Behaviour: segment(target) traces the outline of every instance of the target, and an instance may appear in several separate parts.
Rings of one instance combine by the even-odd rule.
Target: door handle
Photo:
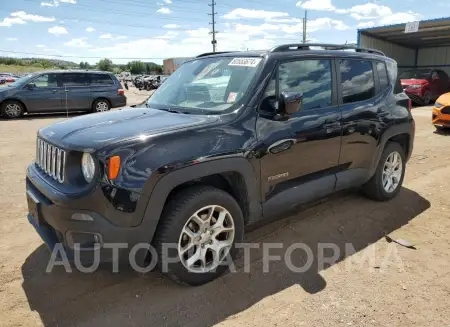
[[[64,90],[64,92],[68,93],[69,92],[71,91],[69,90]]]
[[[53,93],[58,93],[58,90],[52,90]]]

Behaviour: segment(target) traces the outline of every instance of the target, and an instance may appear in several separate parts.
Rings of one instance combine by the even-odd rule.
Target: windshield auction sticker
[[[227,65],[232,66],[238,66],[251,67],[255,67],[259,64],[262,59],[263,58],[235,58]]]

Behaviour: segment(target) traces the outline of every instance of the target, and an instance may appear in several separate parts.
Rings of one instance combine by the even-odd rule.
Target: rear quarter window
[[[402,93],[403,91],[400,80],[398,77],[398,72],[397,63],[393,61],[386,61],[386,66],[388,71],[388,75],[390,84],[394,86],[394,92],[395,94]]]
[[[113,85],[114,83],[114,82],[110,75],[106,74],[91,74],[91,85]]]

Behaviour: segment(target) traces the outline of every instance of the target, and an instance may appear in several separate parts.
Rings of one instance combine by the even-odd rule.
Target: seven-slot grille
[[[64,182],[65,169],[66,159],[66,153],[65,151],[46,142],[39,138],[37,138],[36,157],[36,165],[44,171],[48,175],[60,183]]]

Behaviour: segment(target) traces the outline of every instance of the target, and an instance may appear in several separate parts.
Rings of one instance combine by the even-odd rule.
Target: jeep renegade
[[[413,149],[414,127],[409,98],[398,87],[396,62],[376,50],[334,45],[291,44],[279,46],[269,51],[204,54],[184,63],[146,102],[136,107],[74,118],[53,124],[37,131],[36,161],[27,168],[26,188],[29,210],[28,219],[51,249],[59,242],[71,254],[77,246],[84,258],[98,251],[103,262],[113,258],[109,243],[124,243],[128,247],[119,249],[119,260],[127,260],[131,248],[140,243],[151,244],[157,258],[174,254],[179,260],[169,264],[165,273],[174,280],[192,285],[205,283],[221,275],[228,267],[222,263],[237,253],[236,244],[243,240],[244,228],[270,216],[285,214],[298,206],[344,189],[360,187],[371,200],[386,201],[394,198],[401,189],[407,163]],[[150,251],[144,249],[135,253],[137,262],[144,263]],[[164,243],[177,245],[165,252]]]

